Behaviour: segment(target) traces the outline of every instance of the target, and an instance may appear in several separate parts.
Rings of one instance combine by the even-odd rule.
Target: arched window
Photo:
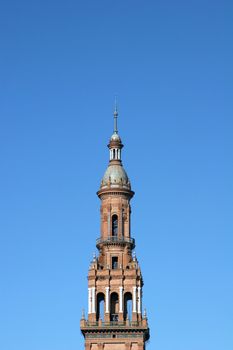
[[[112,269],[118,269],[118,257],[112,257]]]
[[[116,237],[118,234],[118,216],[114,214],[112,217],[112,236]]]
[[[98,322],[99,319],[104,320],[104,315],[105,309],[104,311],[105,304],[104,306],[105,302],[105,297],[103,293],[98,293],[97,298],[97,310],[96,317]]]
[[[110,312],[110,320],[113,321],[117,322],[118,320],[119,305],[118,294],[114,292],[111,295]]]
[[[113,149],[113,159],[115,159],[115,149]]]
[[[124,320],[126,320],[128,318],[130,321],[132,317],[132,294],[130,292],[126,292],[124,296]]]

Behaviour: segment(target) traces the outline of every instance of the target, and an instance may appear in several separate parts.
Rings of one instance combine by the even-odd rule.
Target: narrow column
[[[122,207],[121,215],[122,215],[121,219],[122,227],[122,239],[124,236],[124,210]]]
[[[106,296],[105,297],[106,300],[105,305],[106,303],[105,312],[108,313],[109,313],[109,287],[105,287],[106,292]]]
[[[91,288],[88,288],[88,314],[91,314],[92,310],[92,306],[91,299],[92,295],[91,297]]]
[[[111,219],[111,215],[112,214],[108,213],[108,237],[110,237],[111,233],[110,229]]]
[[[119,288],[119,312],[122,313],[123,313],[123,288],[121,285]]]
[[[128,218],[129,222],[129,236],[131,236],[131,207],[129,204],[129,220]]]
[[[137,312],[136,307],[136,296],[137,288],[135,285],[133,288],[133,312],[136,313]]]
[[[118,232],[118,237],[120,237],[121,239],[122,235],[122,201],[120,200],[119,210],[118,219],[118,223],[119,227]]]
[[[91,348],[91,344],[88,342],[86,342],[85,346],[85,350],[90,350]]]
[[[96,305],[95,300],[95,287],[92,287],[92,313],[95,313],[96,312],[95,303]]]
[[[125,343],[125,348],[126,350],[130,350],[131,348],[131,344],[132,343],[129,342]]]
[[[141,287],[138,287],[138,313],[141,314]]]

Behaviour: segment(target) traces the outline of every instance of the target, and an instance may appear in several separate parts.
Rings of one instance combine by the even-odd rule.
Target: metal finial
[[[118,134],[116,133],[118,133],[117,122],[118,113],[117,102],[117,96],[115,96],[115,101],[114,116],[114,133]]]

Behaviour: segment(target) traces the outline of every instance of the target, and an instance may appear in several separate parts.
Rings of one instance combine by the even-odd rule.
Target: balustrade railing
[[[106,237],[108,238],[103,238],[101,237],[96,240],[96,245],[97,245],[104,243],[129,243],[134,246],[135,246],[135,239],[133,238],[125,237],[111,236]]]
[[[120,327],[118,328],[128,326],[132,327],[141,326],[142,326],[142,322],[135,321],[131,321],[127,320],[128,321],[117,321],[103,322],[105,321],[98,322],[94,322],[86,321],[86,326],[89,327]]]

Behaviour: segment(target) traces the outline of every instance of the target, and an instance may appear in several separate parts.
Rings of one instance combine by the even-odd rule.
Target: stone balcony
[[[132,332],[141,332],[145,335],[145,340],[149,340],[149,330],[147,320],[147,318],[144,318],[140,321],[132,321],[128,320],[124,321],[116,321],[104,322],[100,320],[96,322],[91,322],[87,320],[83,319],[81,319],[80,323],[80,327],[83,334],[91,332],[100,333],[104,332],[106,335],[106,332],[110,332],[115,331],[122,332],[126,331],[127,332],[131,331]]]
[[[135,239],[133,238],[126,237],[110,236],[106,237],[108,238],[103,238],[101,237],[96,240],[96,247],[98,248],[102,245],[130,245],[132,250],[133,249],[135,248]]]

